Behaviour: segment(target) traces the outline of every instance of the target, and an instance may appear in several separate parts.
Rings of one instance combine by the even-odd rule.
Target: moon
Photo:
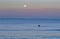
[[[28,5],[24,4],[24,8],[28,7],[26,6]]]

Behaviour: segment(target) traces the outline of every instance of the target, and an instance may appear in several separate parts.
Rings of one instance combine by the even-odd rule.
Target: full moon
[[[24,5],[24,8],[28,7],[26,6],[28,5]]]

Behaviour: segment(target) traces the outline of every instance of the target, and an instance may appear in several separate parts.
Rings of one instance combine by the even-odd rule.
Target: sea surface
[[[0,18],[0,39],[60,39],[60,19],[52,19],[38,18]],[[40,27],[37,26],[40,25]]]

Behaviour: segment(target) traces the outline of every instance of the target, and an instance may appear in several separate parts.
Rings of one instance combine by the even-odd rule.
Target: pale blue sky
[[[35,8],[33,7],[38,8],[36,7],[41,8],[60,8],[60,0],[0,0],[0,8],[7,8],[5,7],[11,8],[15,7],[16,8],[23,8],[23,5],[26,4],[32,8]]]
[[[0,0],[0,17],[29,17],[27,18],[32,17],[38,17],[43,18],[41,17],[45,18],[47,17],[50,18],[51,17],[56,18],[60,18],[60,0]],[[27,8],[24,8],[24,5],[27,5]]]

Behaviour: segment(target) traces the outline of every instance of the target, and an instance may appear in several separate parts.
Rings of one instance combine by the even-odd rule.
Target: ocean
[[[52,19],[38,18],[0,18],[0,39],[60,39],[60,19]],[[40,27],[37,26],[40,25]]]

